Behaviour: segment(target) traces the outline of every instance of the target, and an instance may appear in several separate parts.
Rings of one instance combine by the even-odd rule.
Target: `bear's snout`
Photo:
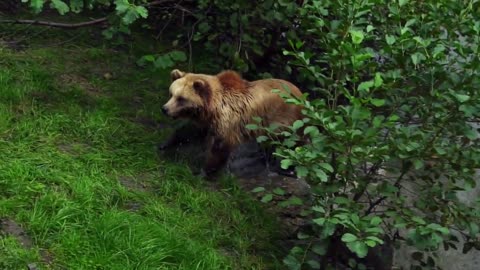
[[[165,106],[163,106],[161,110],[162,110],[163,114],[168,115],[169,115],[169,111],[167,107]]]

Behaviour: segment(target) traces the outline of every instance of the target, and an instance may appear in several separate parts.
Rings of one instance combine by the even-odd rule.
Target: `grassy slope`
[[[165,99],[159,89],[166,89],[168,82],[167,71],[154,74],[139,69],[133,64],[138,55],[105,49],[103,44],[92,45],[86,32],[71,32],[67,36],[62,32],[37,28],[28,32],[3,28],[0,32],[25,37],[29,44],[25,51],[14,51],[0,46],[0,217],[20,223],[34,242],[31,249],[23,248],[16,237],[0,234],[0,269],[25,269],[26,264],[33,262],[42,269],[170,269],[274,269],[270,242],[274,236],[274,223],[256,203],[230,183],[223,181],[222,190],[214,190],[193,176],[185,164],[163,160],[156,154],[155,147],[165,135],[166,130],[152,128],[139,119],[152,119],[154,124],[166,122],[159,112],[159,106]],[[107,71],[115,77],[109,81],[102,77]],[[46,31],[39,35],[34,38],[38,31]]]

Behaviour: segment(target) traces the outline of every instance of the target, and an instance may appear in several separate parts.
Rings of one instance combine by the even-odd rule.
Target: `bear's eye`
[[[177,101],[178,103],[182,103],[185,102],[186,99],[185,98],[180,96],[181,97],[177,97]]]

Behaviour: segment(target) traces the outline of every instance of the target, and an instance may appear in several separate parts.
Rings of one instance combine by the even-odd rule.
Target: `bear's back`
[[[302,115],[301,113],[302,107],[294,104],[287,104],[283,98],[278,93],[274,93],[272,90],[277,89],[281,92],[286,93],[290,93],[296,97],[300,97],[302,94],[300,90],[294,85],[287,81],[279,79],[265,79],[251,82],[249,89],[249,93],[251,94],[254,101],[254,106],[252,114],[256,115],[264,119],[264,123],[268,125],[272,123],[277,123],[283,125],[291,125],[296,120],[301,119]]]

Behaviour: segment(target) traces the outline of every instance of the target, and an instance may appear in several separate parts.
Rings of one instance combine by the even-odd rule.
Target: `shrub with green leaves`
[[[438,249],[460,248],[458,236],[463,238],[463,251],[467,252],[473,248],[480,250],[479,233],[480,213],[479,200],[468,203],[459,199],[458,192],[471,190],[476,185],[475,174],[480,164],[480,149],[477,123],[480,115],[480,60],[479,56],[480,26],[480,3],[476,1],[393,1],[368,0],[364,1],[306,1],[299,11],[299,29],[284,53],[289,59],[287,70],[298,70],[304,84],[310,86],[315,98],[297,99],[286,97],[287,102],[304,105],[305,120],[296,122],[289,132],[282,132],[288,138],[282,143],[273,141],[284,168],[294,165],[297,175],[306,179],[312,186],[313,205],[310,211],[312,227],[299,235],[305,245],[296,246],[285,260],[291,270],[308,266],[313,269],[348,265],[353,268],[364,268],[361,259],[367,257],[371,249],[385,243],[400,242],[415,248],[413,267],[434,267]],[[301,127],[312,142],[302,147],[292,147],[299,138],[295,131]],[[276,130],[265,127],[273,135]]]

